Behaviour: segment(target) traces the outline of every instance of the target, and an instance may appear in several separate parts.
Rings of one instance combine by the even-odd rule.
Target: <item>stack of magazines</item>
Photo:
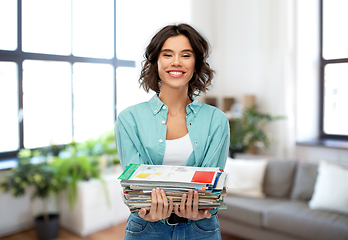
[[[223,198],[226,194],[226,187],[225,182],[227,174],[218,168],[207,168],[183,166],[157,165],[131,164],[119,177],[123,191],[123,196],[125,204],[128,206],[131,212],[138,211],[142,208],[149,210],[151,206],[151,195],[152,189],[159,187],[165,191],[168,199],[172,197],[174,204],[181,202],[182,195],[191,189],[199,193],[199,210],[223,209],[227,208],[223,202]]]

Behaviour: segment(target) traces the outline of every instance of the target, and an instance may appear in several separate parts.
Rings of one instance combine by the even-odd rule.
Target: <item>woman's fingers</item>
[[[153,213],[157,212],[157,198],[156,189],[152,189],[151,196],[151,207],[150,212]]]
[[[161,215],[163,211],[163,207],[164,201],[162,197],[160,188],[158,188],[156,189],[157,205],[157,212]]]
[[[138,214],[139,216],[140,217],[144,219],[147,212],[145,208],[142,208],[139,212]]]
[[[172,211],[172,207],[170,210],[170,203],[168,203],[168,199],[164,190],[162,188],[161,192],[161,196],[163,201],[163,219],[168,217],[171,213]]]
[[[180,212],[182,216],[185,216],[186,212],[186,204],[185,206],[187,196],[188,195],[184,194],[183,193],[180,205]]]
[[[197,216],[199,212],[198,213],[199,199],[199,195],[197,191],[194,192],[193,208],[193,213],[196,213],[196,217]]]
[[[138,214],[138,215],[144,219],[152,222],[160,220],[169,217],[173,210],[173,199],[169,199],[169,203],[168,204],[168,199],[164,191],[165,190],[159,189],[161,188],[157,188],[152,190],[151,195],[151,207],[149,213],[146,212],[146,209],[141,209]]]
[[[205,218],[211,218],[211,213],[207,210],[205,210],[204,215]]]
[[[192,212],[192,205],[193,195],[193,191],[191,189],[188,191],[188,195],[186,203],[186,211],[188,212]]]
[[[146,220],[151,221],[157,221],[169,217],[174,208],[174,213],[180,217],[188,218],[192,220],[198,220],[204,218],[210,218],[211,216],[208,210],[203,211],[198,209],[199,203],[199,195],[197,191],[188,190],[190,191],[186,194],[183,194],[180,204],[176,203],[175,206],[172,198],[168,199],[164,191],[158,188],[152,190],[151,195],[152,202],[151,203],[151,208],[149,214],[144,208],[139,211],[139,216]]]
[[[167,210],[168,208],[168,200],[166,195],[163,189],[159,191],[161,192],[160,193],[163,201],[163,209]]]
[[[173,200],[171,197],[169,200],[169,204],[167,214],[165,218],[171,217],[170,216],[173,210]]]
[[[183,216],[182,216],[179,210],[179,205],[177,202],[174,207],[174,211],[176,215],[180,217],[185,217]]]

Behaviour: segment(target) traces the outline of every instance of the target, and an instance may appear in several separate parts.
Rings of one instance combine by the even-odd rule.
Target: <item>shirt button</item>
[[[191,122],[189,124],[191,127]]]
[[[164,141],[161,139],[158,141],[161,143]]]
[[[166,109],[166,106],[163,106],[163,109]]]
[[[195,141],[196,146],[197,145],[197,141]]]
[[[163,119],[162,124],[165,124],[165,121]]]

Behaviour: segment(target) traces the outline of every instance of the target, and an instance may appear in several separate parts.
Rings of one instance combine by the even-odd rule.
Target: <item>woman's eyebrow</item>
[[[161,52],[175,52],[171,49],[162,49]],[[180,52],[189,52],[193,53],[193,50],[189,49],[185,49]]]
[[[186,49],[181,52],[189,52],[193,53],[193,50],[189,49]]]

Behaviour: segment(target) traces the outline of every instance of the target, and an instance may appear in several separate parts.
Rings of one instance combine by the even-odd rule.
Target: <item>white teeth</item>
[[[180,75],[184,73],[182,72],[169,72],[169,74],[174,75]]]

